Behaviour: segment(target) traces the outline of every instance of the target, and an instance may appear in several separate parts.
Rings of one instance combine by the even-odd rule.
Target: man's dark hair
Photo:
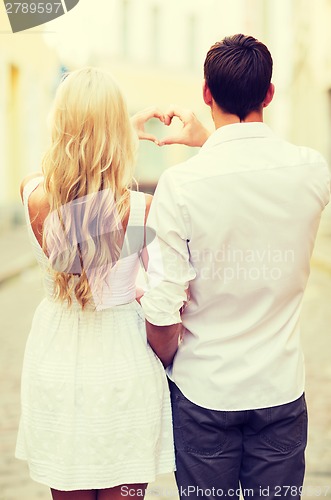
[[[271,55],[267,47],[252,36],[246,36],[241,33],[230,37],[225,37],[222,41],[215,44],[211,47],[207,54],[204,66],[204,75],[206,83],[216,104],[225,112],[237,115],[241,121],[252,111],[260,108],[266,96],[271,80],[273,63]]]

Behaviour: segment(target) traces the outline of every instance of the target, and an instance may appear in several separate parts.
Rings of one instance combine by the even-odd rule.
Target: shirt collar
[[[244,122],[236,123],[223,126],[215,130],[202,147],[201,150],[203,150],[224,142],[249,138],[260,138],[275,137],[275,135],[271,129],[263,122]]]

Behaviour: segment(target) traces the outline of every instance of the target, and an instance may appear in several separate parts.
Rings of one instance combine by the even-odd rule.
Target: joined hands
[[[210,135],[210,131],[206,129],[191,110],[186,109],[175,106],[171,106],[164,114],[157,108],[147,108],[137,113],[131,118],[131,122],[138,135],[139,139],[151,141],[160,146],[175,144],[180,144],[195,147],[201,147],[206,141]],[[183,125],[182,129],[177,133],[171,136],[160,139],[153,135],[145,132],[145,125],[150,119],[155,118],[160,120],[165,126],[169,126],[171,124],[174,117],[179,118]]]

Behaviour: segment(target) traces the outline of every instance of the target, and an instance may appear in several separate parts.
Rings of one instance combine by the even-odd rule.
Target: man
[[[330,196],[330,176],[326,163],[319,153],[307,148],[294,146],[277,137],[263,122],[263,110],[273,99],[272,59],[267,47],[252,37],[236,34],[211,47],[205,61],[204,101],[211,109],[216,131],[206,140],[208,134],[195,118],[175,109],[171,110],[165,118],[166,125],[176,115],[182,119],[184,126],[182,137],[169,139],[163,143],[179,142],[202,147],[200,153],[183,164],[167,169],[158,183],[148,222],[159,238],[150,247],[149,273],[152,285],[142,300],[147,322],[148,341],[168,370],[172,397],[177,470],[176,477],[181,497],[200,498],[230,497],[238,499],[240,483],[244,498],[300,498],[304,474],[304,454],[307,432],[307,414],[304,396],[304,363],[300,340],[299,319],[303,295],[309,274],[309,264],[321,214]],[[157,244],[161,252],[162,262],[156,257]]]

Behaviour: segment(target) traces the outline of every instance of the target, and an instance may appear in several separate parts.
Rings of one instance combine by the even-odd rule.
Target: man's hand
[[[141,299],[142,298],[144,294],[144,290],[142,288],[136,287],[136,297],[135,299],[140,305]]]
[[[191,110],[173,106],[164,115],[164,124],[168,126],[171,124],[173,117],[178,117],[183,124],[183,128],[174,136],[170,136],[158,141],[159,146],[175,144],[181,144],[193,147],[200,147],[204,144],[211,134],[211,132],[206,129]]]
[[[178,343],[181,335],[182,329],[182,324],[180,323],[174,325],[166,326],[156,326],[150,323],[146,319],[146,329],[148,342],[163,364],[165,368],[171,364],[176,353],[178,348]]]
[[[165,122],[165,118],[163,113],[159,109],[152,107],[153,108],[148,108],[141,111],[137,113],[131,118],[131,122],[140,140],[148,140],[153,142],[158,145],[160,140],[151,134],[146,133],[144,128],[147,121],[148,121],[152,118],[157,118],[163,123]]]

